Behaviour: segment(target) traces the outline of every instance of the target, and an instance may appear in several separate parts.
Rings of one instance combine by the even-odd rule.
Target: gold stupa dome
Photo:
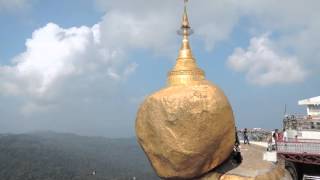
[[[220,88],[206,80],[204,71],[199,68],[193,55],[189,42],[189,36],[192,32],[188,19],[187,10],[185,5],[182,24],[179,33],[183,36],[182,43],[175,66],[168,74],[168,86],[158,91],[147,97],[140,107],[136,119],[136,133],[138,141],[158,175],[163,178],[176,179],[193,178],[201,176],[219,165],[227,159],[232,151],[235,140],[235,126],[233,112],[228,100]]]

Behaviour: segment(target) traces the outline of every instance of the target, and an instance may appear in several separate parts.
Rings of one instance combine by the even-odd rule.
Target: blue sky
[[[176,0],[153,1],[141,0],[130,1],[120,0],[72,0],[68,1],[28,0],[0,1],[0,84],[0,132],[11,132],[16,133],[40,130],[47,130],[113,137],[123,137],[134,136],[134,124],[136,111],[139,105],[147,95],[165,86],[167,73],[174,64],[181,38],[175,33],[179,26],[183,6],[182,1]],[[319,95],[319,61],[320,53],[318,45],[320,25],[318,21],[320,14],[315,7],[320,3],[314,0],[306,2],[285,0],[280,2],[273,0],[259,1],[249,0],[241,3],[233,0],[219,1],[202,0],[190,2],[189,15],[195,33],[191,38],[192,47],[199,66],[206,72],[206,77],[223,89],[232,104],[237,124],[241,128],[247,127],[280,128],[285,104],[290,113],[305,113],[305,109],[297,105],[298,100]]]

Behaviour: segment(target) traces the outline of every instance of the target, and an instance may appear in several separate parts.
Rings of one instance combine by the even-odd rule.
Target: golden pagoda
[[[182,24],[179,33],[183,36],[182,43],[176,63],[174,67],[168,74],[168,86],[158,91],[147,97],[141,105],[137,114],[136,123],[136,133],[138,141],[158,175],[162,178],[176,179],[177,178],[192,178],[201,176],[219,165],[228,158],[233,149],[235,138],[235,126],[233,112],[227,98],[219,88],[205,79],[205,73],[197,65],[189,43],[189,37],[192,32],[188,19],[187,8],[187,0],[185,3]]]
[[[184,11],[181,28],[178,32],[179,34],[183,36],[182,44],[179,53],[176,64],[172,71],[170,72],[169,73],[168,78],[168,82],[169,86],[180,85],[184,85],[197,84],[203,80],[205,79],[205,75],[204,71],[199,68],[198,67],[195,59],[193,56],[191,48],[189,42],[189,35],[193,34],[192,33],[192,30],[190,26],[188,18],[187,11],[186,2],[185,4]]]

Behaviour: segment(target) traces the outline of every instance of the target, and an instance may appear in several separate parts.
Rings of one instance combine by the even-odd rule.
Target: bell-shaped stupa
[[[182,45],[175,65],[168,75],[168,86],[153,94],[147,97],[141,106],[138,112],[136,122],[136,132],[139,144],[140,144],[158,175],[163,178],[192,178],[201,176],[219,165],[228,158],[233,149],[235,138],[235,126],[233,112],[227,98],[219,88],[205,79],[205,73],[197,65],[189,43],[189,37],[192,32],[188,18],[186,4],[185,5],[182,24],[179,34],[183,35]]]

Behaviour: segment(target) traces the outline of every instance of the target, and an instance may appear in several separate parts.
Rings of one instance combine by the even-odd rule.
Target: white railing
[[[284,119],[287,120],[318,120],[320,119],[320,115],[305,115],[296,114],[292,115],[286,115]]]
[[[277,152],[280,153],[300,154],[305,154],[320,155],[320,143],[312,142],[311,143],[307,142],[277,142]]]
[[[306,139],[298,138],[300,139],[296,138],[287,138],[287,140],[285,141],[279,141],[279,142],[294,143],[316,143],[320,144],[320,140],[318,139]]]
[[[303,178],[303,180],[320,180],[320,176],[316,176],[304,175]]]

